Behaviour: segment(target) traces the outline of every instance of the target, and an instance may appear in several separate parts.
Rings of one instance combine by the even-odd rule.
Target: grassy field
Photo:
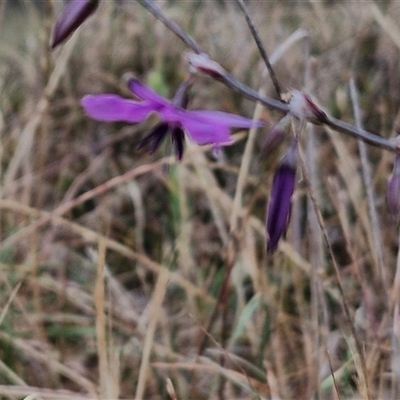
[[[48,0],[39,10],[26,0],[17,8],[0,3],[0,399],[396,399],[400,396],[400,270],[398,221],[388,213],[386,202],[387,183],[396,155],[373,146],[362,147],[355,139],[321,126],[307,125],[301,137],[301,154],[290,226],[276,253],[266,254],[265,218],[274,172],[290,141],[268,154],[262,149],[270,128],[283,115],[257,105],[216,81],[199,76],[192,90],[189,108],[231,112],[251,118],[256,113],[265,123],[264,129],[234,132],[235,143],[215,155],[211,147],[187,143],[184,160],[177,163],[168,145],[152,154],[136,148],[151,124],[100,123],[86,117],[79,101],[84,95],[104,92],[130,96],[123,77],[129,72],[170,98],[187,74],[184,43],[135,1],[102,1],[98,10],[61,48],[49,51],[51,30],[64,3]],[[399,3],[395,1],[248,1],[248,7],[284,91],[307,90],[329,114],[355,125],[355,105],[348,88],[353,81],[364,128],[390,139],[400,128]],[[239,81],[273,96],[275,92],[241,10],[234,1],[158,1],[154,2]]]

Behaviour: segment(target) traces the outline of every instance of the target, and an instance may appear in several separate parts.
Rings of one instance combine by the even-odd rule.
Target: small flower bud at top
[[[188,62],[190,66],[190,73],[201,73],[212,76],[212,77],[217,78],[221,77],[225,75],[225,71],[218,63],[211,59],[208,55],[203,53],[199,54],[191,53],[186,53],[185,55]]]
[[[283,142],[288,131],[291,123],[291,115],[287,115],[272,127],[269,133],[264,142],[263,147],[263,153],[271,153],[277,149]]]
[[[53,49],[67,39],[89,16],[95,11],[99,4],[99,0],[72,0],[63,11],[57,21],[54,29],[53,38],[51,46]]]
[[[392,174],[388,181],[387,198],[387,203],[389,210],[393,217],[398,218],[400,211],[400,155],[397,155],[395,160]]]
[[[267,252],[272,253],[276,250],[279,240],[286,232],[290,217],[292,202],[292,196],[294,191],[296,176],[297,154],[297,140],[294,140],[288,151],[282,161],[275,174],[272,189],[268,210],[266,225],[267,237]]]
[[[294,116],[300,119],[303,119],[316,124],[320,124],[326,121],[327,117],[325,112],[319,107],[315,103],[311,98],[311,97],[297,90],[292,90],[292,97],[289,104],[290,106],[290,113]]]

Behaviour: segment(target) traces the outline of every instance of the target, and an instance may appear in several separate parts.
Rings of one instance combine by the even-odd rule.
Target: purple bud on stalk
[[[99,0],[72,0],[66,7],[61,14],[56,23],[53,34],[53,38],[51,46],[52,50],[53,49],[64,41],[87,19],[97,8],[99,4]]]
[[[398,218],[400,211],[400,155],[396,155],[396,159],[395,160],[392,174],[388,181],[387,198],[387,203],[389,210],[393,217]]]
[[[292,202],[292,196],[295,188],[297,157],[297,140],[294,140],[276,172],[274,178],[268,210],[266,225],[267,235],[267,252],[272,253],[276,250],[280,239],[286,232],[290,217]]]

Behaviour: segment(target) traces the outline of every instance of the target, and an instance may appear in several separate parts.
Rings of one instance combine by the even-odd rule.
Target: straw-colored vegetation
[[[64,4],[49,0],[37,8],[29,1],[22,1],[19,8],[0,2],[0,397],[6,399],[359,399],[400,399],[400,263],[397,259],[399,226],[388,214],[384,195],[395,155],[372,147],[363,148],[354,139],[320,127],[307,127],[302,136],[298,181],[289,232],[274,255],[265,254],[265,211],[275,169],[288,144],[270,155],[261,151],[270,126],[280,119],[279,113],[258,106],[210,78],[199,78],[193,88],[190,107],[221,110],[251,117],[255,112],[267,125],[256,132],[235,132],[235,144],[215,156],[211,148],[188,144],[183,162],[177,163],[168,147],[152,155],[135,149],[149,126],[99,123],[86,118],[79,103],[84,94],[107,92],[130,96],[122,78],[129,71],[161,93],[171,96],[187,74],[184,44],[135,1],[106,1],[66,44],[51,52],[48,45],[51,29]],[[355,125],[354,109],[359,110],[364,127],[385,137],[394,137],[400,104],[399,31],[400,6],[395,2],[311,1],[248,1],[249,9],[284,90],[307,88],[329,113]],[[244,18],[234,1],[187,1],[155,2],[239,81],[273,96],[274,91]],[[348,89],[353,77],[353,98]]]

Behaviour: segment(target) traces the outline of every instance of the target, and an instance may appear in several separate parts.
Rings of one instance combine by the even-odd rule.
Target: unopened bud
[[[53,49],[67,39],[89,16],[95,11],[99,4],[99,0],[72,0],[63,11],[57,21],[56,25],[54,29],[53,38],[51,46]]]
[[[207,54],[203,53],[199,54],[191,53],[186,53],[185,56],[190,66],[190,73],[201,73],[212,76],[212,77],[217,78],[224,76],[226,74],[224,69],[216,62],[210,58]]]
[[[284,157],[276,172],[274,177],[270,201],[269,204],[266,224],[267,238],[267,252],[272,253],[276,250],[279,240],[286,232],[290,217],[292,204],[292,196],[295,188],[298,144],[295,139]]]
[[[299,119],[308,121],[316,124],[320,124],[325,122],[327,118],[326,113],[318,106],[315,103],[310,96],[303,93],[295,89],[292,93],[292,97],[289,104],[290,106],[290,113]]]

